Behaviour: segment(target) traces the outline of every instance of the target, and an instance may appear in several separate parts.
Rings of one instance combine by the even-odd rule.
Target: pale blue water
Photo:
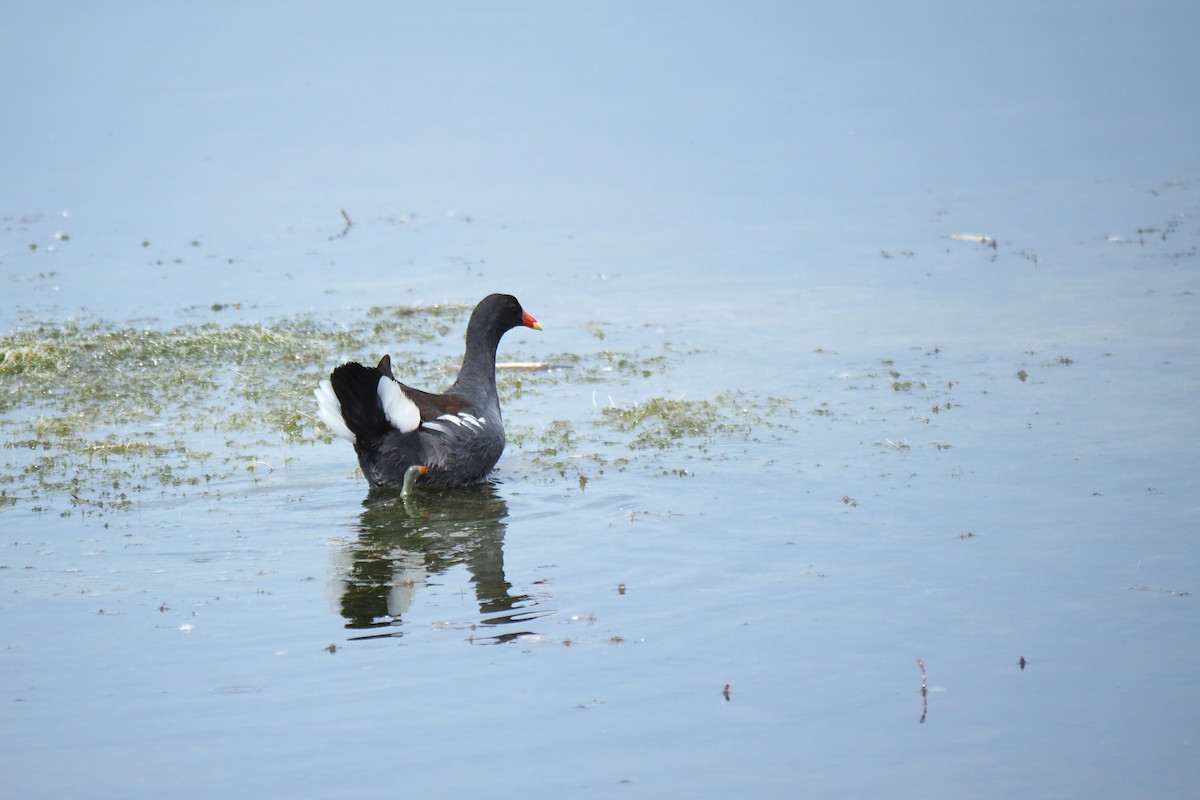
[[[0,789],[6,797],[394,796],[398,793],[677,797],[1191,797],[1200,778],[1196,422],[1200,181],[1199,9],[1191,3],[845,5],[836,11],[799,5],[465,4],[438,10],[401,4],[124,7],[48,3],[6,10],[0,36],[6,91],[0,238],[3,329],[76,314],[155,327],[320,315],[333,327],[377,303],[472,303],[491,291],[514,292],[547,330],[509,334],[501,354],[516,359],[602,350],[664,357],[665,370],[589,384],[564,376],[506,401],[506,420],[531,436],[505,453],[494,489],[422,500],[425,517],[368,509],[346,445],[273,446],[276,468],[194,492],[146,494],[132,511],[91,518],[20,503],[1,509]],[[745,434],[716,435],[666,450],[629,451],[594,433],[600,407],[663,397],[708,400],[731,388],[792,403]],[[579,468],[561,476],[536,462],[537,434],[558,420],[581,430]],[[990,235],[997,248],[945,238],[951,232]],[[460,328],[430,350],[456,356]]]

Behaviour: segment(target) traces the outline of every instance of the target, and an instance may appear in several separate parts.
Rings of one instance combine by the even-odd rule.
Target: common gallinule
[[[353,362],[338,366],[315,391],[320,417],[333,432],[353,443],[364,475],[372,486],[401,486],[407,496],[418,476],[436,485],[459,486],[482,481],[502,455],[505,439],[495,376],[496,354],[500,339],[507,330],[523,325],[541,331],[541,326],[511,295],[491,294],[476,306],[467,325],[464,359],[456,380],[443,395],[413,389],[395,379],[388,354],[374,368]]]

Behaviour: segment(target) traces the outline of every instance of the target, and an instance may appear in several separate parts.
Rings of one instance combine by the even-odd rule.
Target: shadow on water
[[[404,636],[404,619],[421,589],[431,584],[431,579],[461,564],[469,571],[481,618],[470,628],[505,626],[523,623],[554,612],[534,609],[538,601],[529,595],[513,594],[504,569],[503,542],[506,530],[507,504],[490,484],[454,490],[422,489],[407,502],[394,490],[373,489],[365,500],[356,541],[346,547],[341,571],[340,610],[348,629],[374,632],[352,637],[358,640]],[[506,631],[492,635],[471,637],[477,643],[504,643],[534,633],[528,630]]]

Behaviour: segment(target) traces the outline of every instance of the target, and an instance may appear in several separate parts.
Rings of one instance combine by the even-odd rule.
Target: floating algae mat
[[[188,326],[164,330],[130,328],[96,320],[39,323],[0,338],[0,433],[3,437],[5,467],[0,479],[0,504],[30,501],[35,509],[60,508],[65,497],[72,506],[95,510],[124,508],[150,491],[163,494],[274,468],[264,454],[282,443],[326,439],[311,413],[311,388],[334,360],[379,348],[380,341],[417,343],[448,333],[466,306],[416,308],[376,308],[356,327],[334,329],[307,317],[266,324]],[[429,368],[407,353],[410,368]]]
[[[0,478],[0,506],[23,504],[36,511],[99,513],[130,508],[143,499],[197,492],[213,492],[230,479],[257,480],[299,456],[292,445],[332,440],[313,414],[312,388],[333,364],[346,359],[369,360],[389,351],[404,364],[404,380],[417,386],[444,387],[462,346],[452,332],[464,322],[469,305],[375,307],[351,327],[302,316],[263,324],[207,324],[162,330],[135,328],[92,319],[36,323],[0,338],[0,440],[4,465]],[[759,427],[787,401],[771,400],[763,407],[746,397],[727,393],[712,400],[687,401],[656,398],[624,408],[600,408],[587,424],[558,420],[540,430],[512,425],[509,440],[515,446],[534,445],[533,468],[565,478],[567,450],[584,451],[594,465],[615,462],[623,469],[640,449],[705,445],[716,436],[743,435],[753,424]],[[600,351],[557,355],[540,362],[546,369],[503,372],[499,383],[505,402],[561,382],[638,381],[667,369],[667,356]],[[420,354],[437,341],[434,356]]]

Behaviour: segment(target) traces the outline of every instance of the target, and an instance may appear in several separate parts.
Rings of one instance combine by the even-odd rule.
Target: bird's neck
[[[500,337],[485,329],[481,331],[469,330],[462,365],[451,391],[479,396],[486,400],[494,400],[497,396],[495,381],[496,357]]]

